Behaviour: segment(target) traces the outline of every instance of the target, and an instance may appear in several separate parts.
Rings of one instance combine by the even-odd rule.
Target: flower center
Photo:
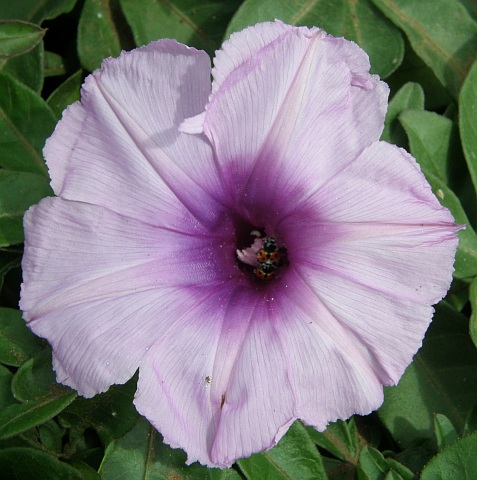
[[[240,262],[253,267],[253,272],[256,277],[263,281],[268,281],[275,277],[280,268],[287,264],[287,249],[285,245],[279,244],[274,236],[269,236],[257,230],[253,230],[250,235],[254,239],[250,246],[242,250],[237,249],[237,256]]]

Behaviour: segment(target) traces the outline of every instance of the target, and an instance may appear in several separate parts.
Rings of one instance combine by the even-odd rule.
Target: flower
[[[387,105],[388,87],[369,71],[368,56],[354,43],[327,35],[318,28],[293,27],[279,22],[258,24],[232,36],[215,55],[212,87],[208,55],[170,40],[161,40],[107,61],[84,82],[81,100],[68,108],[44,150],[56,197],[44,199],[24,216],[26,237],[21,307],[32,331],[51,342],[57,379],[88,398],[130,378],[140,368],[135,406],[163,435],[166,443],[186,450],[189,460],[211,466],[228,467],[237,459],[274,446],[297,417],[322,431],[330,421],[372,411],[381,405],[384,385],[396,384],[419,347],[434,311],[431,305],[443,298],[451,281],[458,229],[449,211],[439,204],[414,159],[403,150],[379,141]]]

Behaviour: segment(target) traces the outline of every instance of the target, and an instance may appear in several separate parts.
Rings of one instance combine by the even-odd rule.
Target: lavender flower
[[[297,28],[276,22],[260,24],[232,36],[215,55],[212,88],[208,55],[170,40],[161,40],[107,61],[84,82],[81,100],[68,108],[44,150],[56,197],[44,199],[25,214],[26,239],[21,307],[32,331],[51,342],[57,379],[88,398],[130,378],[140,368],[135,407],[161,432],[169,445],[187,450],[189,462],[222,467],[231,465],[236,459],[274,446],[297,417],[322,431],[330,421],[376,410],[383,400],[383,386],[396,384],[419,347],[433,313],[432,305],[444,296],[451,281],[458,229],[449,211],[439,204],[414,159],[403,150],[379,141],[387,105],[388,87],[369,71],[368,56],[355,44],[317,29]]]

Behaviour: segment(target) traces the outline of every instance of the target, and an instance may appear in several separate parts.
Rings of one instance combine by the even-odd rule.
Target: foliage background
[[[473,227],[477,227],[477,2],[473,0],[211,0],[0,0],[0,473],[1,479],[126,479],[196,479],[227,480],[252,479],[367,479],[372,480],[477,478],[477,237]],[[164,446],[158,433],[137,414],[132,404],[136,379],[88,400],[76,396],[75,392],[55,382],[49,345],[30,334],[17,310],[21,272],[23,211],[52,192],[41,150],[65,107],[77,99],[84,76],[100,66],[102,59],[160,38],[173,38],[213,54],[230,33],[257,22],[277,18],[294,25],[320,26],[333,35],[357,41],[370,55],[373,70],[391,85],[391,98],[383,139],[409,149],[418,160],[438,199],[451,210],[457,222],[468,225],[460,234],[453,285],[447,297],[436,308],[436,314],[423,345],[397,387],[386,388],[384,405],[374,414],[337,422],[321,434],[297,421],[275,449],[241,460],[230,470],[209,469],[195,464],[186,468],[184,452]]]

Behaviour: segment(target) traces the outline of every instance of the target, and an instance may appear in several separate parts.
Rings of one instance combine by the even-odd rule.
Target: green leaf
[[[31,90],[20,83],[10,76],[0,73],[0,166],[13,170],[39,173],[48,178],[47,169],[41,153],[46,139],[50,136],[54,129],[56,121],[53,113],[44,100]]]
[[[30,51],[38,45],[42,40],[46,31],[37,25],[26,22],[18,21],[0,21],[0,60],[22,55]]]
[[[462,5],[456,0],[420,0],[415,2],[406,0],[372,0],[375,5],[394,23],[404,31],[415,51],[433,71],[442,84],[446,87],[451,94],[456,98],[470,66],[475,57],[477,48],[477,25]]]
[[[66,74],[66,67],[64,63],[64,59],[60,55],[49,51],[44,52],[44,61],[43,65],[44,75],[46,77],[58,76]]]
[[[468,281],[469,280],[454,278],[451,287],[446,296],[446,302],[450,304],[455,310],[461,312],[468,303],[469,300]]]
[[[442,182],[438,178],[428,173],[426,176],[440,202],[450,210],[457,224],[466,225],[466,229],[458,232],[459,242],[454,267],[455,268],[454,277],[463,278],[471,277],[477,274],[477,237],[467,217],[457,196]]]
[[[471,16],[475,19],[477,19],[477,2],[474,1],[476,0],[460,0],[461,2],[465,7],[468,11]]]
[[[69,12],[74,6],[77,0],[22,0],[20,1],[0,1],[0,19],[10,20],[15,19],[27,21],[39,25],[46,19],[51,19],[63,13]],[[44,59],[44,51],[43,42],[40,42],[37,47],[26,54],[19,57],[12,58],[7,61],[0,61],[0,70],[11,75],[28,87],[38,93],[42,90],[43,84],[44,60],[48,67],[48,58]],[[52,73],[47,69],[44,74]],[[0,83],[0,92],[2,92],[3,87]],[[0,132],[4,128],[0,123]],[[3,155],[0,150],[0,157]],[[0,94],[0,104],[2,95]],[[43,123],[40,119],[39,124]]]
[[[453,99],[432,71],[414,51],[406,38],[405,41],[405,52],[403,61],[400,67],[389,77],[385,79],[393,93],[398,90],[405,84],[411,82],[418,83],[423,89],[425,96],[425,109],[432,111],[436,111],[445,107],[454,100]]]
[[[339,421],[329,424],[324,432],[319,432],[311,427],[305,427],[310,437],[316,444],[341,460],[356,465],[363,441],[358,434],[356,427],[354,417],[347,421]]]
[[[112,4],[112,0],[86,0],[83,7],[78,28],[78,53],[82,66],[87,70],[92,71],[99,68],[103,59],[111,56],[116,57],[121,52],[120,39],[113,19]]]
[[[414,480],[415,477],[412,471],[402,464],[392,458],[386,458],[387,464],[388,464],[389,470],[384,480],[392,479],[401,480]]]
[[[0,251],[0,292],[3,286],[5,276],[8,272],[14,268],[19,266],[21,261],[20,255],[14,252],[4,251]]]
[[[434,417],[434,426],[438,449],[441,451],[446,447],[459,439],[459,436],[454,427],[451,421],[444,415],[440,414],[436,414]]]
[[[3,480],[15,480],[36,479],[41,480],[45,479],[54,480],[83,480],[83,477],[79,471],[66,463],[62,462],[53,456],[45,452],[36,449],[16,447],[0,450],[0,469]]]
[[[468,319],[442,302],[436,308],[436,313],[424,340],[422,347],[416,355],[413,362],[407,369],[397,386],[385,388],[385,398],[383,406],[378,410],[379,417],[401,447],[408,448],[424,442],[436,445],[434,429],[434,413],[440,413],[449,418],[459,434],[463,431],[468,414],[474,406],[477,387],[477,352],[468,335]]]
[[[52,369],[52,354],[50,348],[45,348],[32,358],[23,364],[15,374],[12,383],[12,391],[15,398],[21,402],[26,402],[36,400],[56,395],[62,391],[65,393],[72,391],[67,387],[57,384],[55,374]]]
[[[82,480],[102,480],[101,477],[97,471],[87,464],[83,462],[76,460],[68,460],[67,463],[71,466],[78,470],[82,475]]]
[[[237,462],[240,468],[247,478],[251,480],[258,478],[272,478],[276,480],[288,480],[295,479],[308,480],[328,479],[322,463],[320,455],[307,432],[305,428],[300,422],[296,421],[285,435],[275,447],[265,452],[255,454],[248,458],[242,459]]]
[[[72,10],[77,0],[23,0],[19,1],[0,1],[0,19],[16,19],[28,21],[32,23],[41,24],[46,19],[52,19],[64,13],[67,13]]]
[[[474,479],[477,471],[477,455],[475,454],[477,450],[477,434],[473,434],[456,442],[434,457],[423,470],[420,479],[425,480]]]
[[[459,224],[466,225],[466,229],[459,232],[459,244],[456,256],[455,267],[455,276],[461,278],[471,277],[477,274],[477,236],[471,225],[467,216],[457,196],[448,186],[449,178],[449,167],[455,162],[456,150],[453,146],[452,135],[453,125],[452,121],[434,113],[414,110],[409,110],[402,113],[399,118],[408,136],[412,153],[420,164],[424,173],[439,201],[450,210],[455,220]]]
[[[185,466],[186,455],[182,450],[172,449],[163,443],[161,435],[141,416],[133,429],[122,438],[112,441],[107,448],[100,469],[100,475],[103,480],[127,480],[145,478],[149,480],[165,480],[177,478],[183,480],[240,480],[240,475],[232,469],[219,470],[206,468],[196,463],[190,466]]]
[[[393,459],[399,461],[401,465],[405,465],[408,469],[415,473],[422,471],[424,465],[428,463],[429,459],[435,454],[435,451],[431,451],[421,446],[403,450],[394,456],[393,455]]]
[[[75,445],[69,443],[63,447],[68,451],[74,451],[74,457],[67,462],[71,464],[80,471],[84,470],[77,462],[93,467],[96,472],[98,471],[104,456],[104,449],[102,446],[94,446],[92,447],[88,446],[88,439],[91,435],[91,430],[83,431],[83,439],[84,445],[78,449],[78,443]],[[68,430],[69,439],[70,441],[73,434],[74,436],[74,430]],[[96,445],[96,438],[94,444]],[[70,450],[71,446],[73,449]]]
[[[42,424],[37,427],[38,436],[42,446],[46,447],[49,451],[54,452],[61,454],[63,446],[63,437],[65,432],[60,427],[54,420],[50,420]]]
[[[113,439],[121,437],[133,428],[138,417],[138,414],[134,406],[133,401],[136,388],[137,378],[134,377],[124,385],[114,385],[106,392],[89,399],[78,397],[61,415],[61,420],[63,425],[79,429],[94,427],[104,444],[110,443]]]
[[[288,0],[245,0],[230,23],[226,33],[227,37],[232,33],[262,21],[272,21],[277,18],[289,24],[296,25],[317,26],[338,37],[342,36],[357,43],[368,53],[371,63],[371,72],[376,73],[383,77],[390,75],[401,64],[404,54],[404,43],[400,32],[367,0],[354,1],[348,0],[299,0],[292,2]]]
[[[416,478],[414,476],[414,475],[411,477],[404,477],[402,476],[394,470],[390,470],[385,477],[385,479],[383,480],[407,480]]]
[[[206,51],[211,55],[220,47],[224,32],[224,27],[229,21],[233,14],[240,4],[242,0],[230,0],[226,2],[210,0],[198,4],[196,0],[183,0],[152,2],[148,0],[120,0],[120,4],[127,20],[132,29],[136,46],[144,45],[159,38],[173,38],[180,42]]]
[[[420,85],[412,82],[408,82],[397,92],[389,103],[388,110],[386,116],[384,130],[381,136],[381,140],[398,145],[403,147],[407,146],[407,137],[402,127],[399,122],[398,116],[404,111],[410,109],[415,109],[424,110],[424,91]]]
[[[62,387],[58,393],[41,399],[20,404],[14,404],[7,407],[0,411],[0,439],[4,439],[18,434],[43,423],[48,420],[57,415],[73,401],[76,397],[76,393],[70,390],[66,391]]]
[[[467,77],[462,88],[459,98],[459,121],[462,144],[467,164],[474,186],[475,191],[477,192],[477,62],[475,62]]]
[[[470,411],[466,419],[463,435],[461,436],[465,436],[469,434],[477,432],[477,401]]]
[[[44,77],[43,75],[44,49],[43,42],[40,42],[35,48],[23,55],[5,60],[0,60],[0,70],[10,75],[27,87],[38,93],[42,90]]]
[[[44,197],[52,194],[49,182],[43,175],[39,175],[35,173],[0,170],[0,246],[6,246],[23,242],[23,216],[25,211],[32,205],[36,203]]]
[[[345,463],[340,460],[322,455],[322,462],[328,477],[328,480],[356,480],[356,466],[348,463]]]
[[[82,69],[72,75],[55,90],[47,99],[47,103],[55,115],[57,119],[60,119],[64,110],[71,104],[80,100],[80,90],[84,77]]]
[[[469,298],[471,306],[471,312],[469,326],[470,336],[477,349],[477,277],[475,277],[472,282],[469,289]]]
[[[406,467],[393,459],[387,459],[376,449],[365,446],[361,451],[359,458],[359,462],[357,471],[359,480],[387,480],[391,478],[396,479],[412,480],[414,478],[414,474]]]
[[[429,112],[422,110],[407,110],[400,114],[399,118],[409,138],[412,153],[419,162],[425,174],[431,174],[447,184],[449,183],[448,167],[455,158],[455,153],[452,149],[453,122],[449,119],[435,113]]]
[[[8,308],[0,308],[0,362],[12,366],[19,366],[26,362],[31,357],[39,352],[43,346],[43,342],[30,331],[22,318],[20,311]]]
[[[0,364],[0,410],[11,404],[15,402],[15,400],[11,392],[11,383],[13,376],[12,372],[4,366]]]

